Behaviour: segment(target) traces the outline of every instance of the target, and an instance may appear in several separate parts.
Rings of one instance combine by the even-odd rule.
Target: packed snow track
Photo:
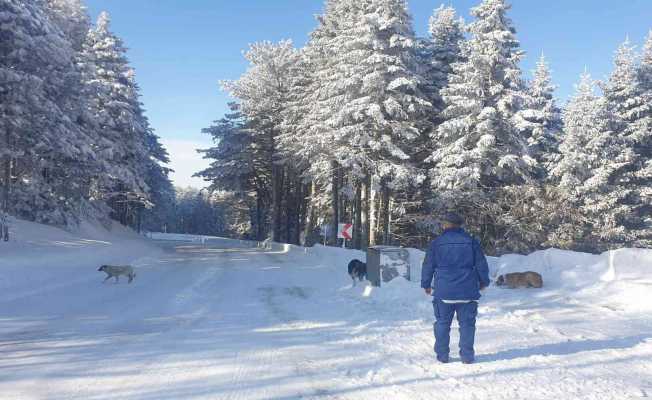
[[[617,399],[652,396],[652,321],[647,313],[626,312],[616,307],[574,301],[555,291],[509,291],[490,288],[481,304],[477,340],[478,363],[471,365],[460,364],[453,347],[454,362],[445,366],[434,362],[431,305],[415,284],[406,282],[387,287],[393,296],[378,295],[362,284],[352,289],[341,250],[282,248],[266,250],[210,242],[205,244],[167,244],[165,251],[133,261],[139,273],[133,284],[103,284],[96,265],[70,270],[58,265],[65,273],[52,275],[47,281],[31,279],[26,270],[0,296],[0,399],[136,399],[141,400],[188,399],[434,399],[444,395],[449,399]],[[31,268],[47,268],[47,258]],[[452,343],[458,341],[455,328]]]

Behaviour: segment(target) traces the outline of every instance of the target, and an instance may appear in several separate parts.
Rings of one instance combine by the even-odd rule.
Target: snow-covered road
[[[379,296],[362,287],[352,288],[344,268],[323,250],[264,250],[218,246],[179,245],[159,255],[138,259],[138,276],[133,284],[100,284],[103,276],[93,268],[72,274],[56,275],[35,287],[26,281],[0,294],[0,399],[12,399],[386,399],[478,399],[617,399],[652,396],[652,319],[648,314],[627,312],[616,307],[579,302],[558,291],[508,291],[491,288],[481,303],[477,342],[478,363],[437,365],[432,354],[431,305],[414,284],[402,283],[386,287],[394,296]]]

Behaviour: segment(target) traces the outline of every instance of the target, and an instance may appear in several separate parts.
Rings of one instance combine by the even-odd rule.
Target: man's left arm
[[[482,290],[490,285],[489,270],[487,260],[483,252],[482,248],[480,244],[477,240],[474,240],[474,250],[475,266],[480,282],[480,286]]]

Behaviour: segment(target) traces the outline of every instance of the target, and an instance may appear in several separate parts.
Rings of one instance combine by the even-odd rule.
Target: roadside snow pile
[[[400,313],[406,315],[411,315],[416,319],[432,315],[432,307],[430,303],[430,299],[421,289],[418,281],[409,281],[402,277],[398,277],[389,282],[382,284],[381,288],[372,287],[367,281],[363,288],[359,289],[363,298],[380,308],[384,308],[391,313]]]
[[[548,249],[525,256],[517,255],[507,255],[491,261],[491,271],[492,279],[504,273],[530,270],[542,274],[544,282],[544,292],[552,292],[564,297],[569,301],[589,302],[620,310],[635,311],[652,310],[652,300],[648,297],[652,286],[652,249],[620,249],[597,255],[552,249]]]
[[[601,306],[619,311],[641,311],[652,310],[652,299],[648,296],[652,289],[652,249],[623,249],[606,252],[598,255],[553,249],[549,249],[526,255],[505,255],[499,258],[488,257],[492,282],[501,274],[513,272],[535,271],[542,275],[544,283],[543,290],[528,290],[530,301],[539,298],[554,299],[571,304],[579,302]],[[399,277],[377,289],[365,284],[351,288],[354,295],[377,304],[385,304],[392,310],[413,308],[423,303],[423,294],[420,288],[421,265],[425,256],[423,251],[415,249],[407,249],[410,255],[412,282]],[[346,266],[351,259],[366,260],[364,252],[322,246],[316,246],[310,250],[311,257],[319,257],[323,264],[330,265],[340,273],[346,276]],[[509,293],[492,285],[484,295],[492,297]]]
[[[366,253],[362,251],[346,249],[335,247],[324,246],[320,244],[317,244],[308,249],[308,254],[312,257],[319,259],[320,263],[327,265],[331,265],[332,267],[342,271],[346,274],[348,264],[351,260],[356,259],[366,262]]]
[[[20,292],[20,288],[37,288],[52,281],[56,281],[65,275],[69,280],[82,279],[101,279],[100,274],[96,271],[100,264],[129,264],[139,267],[148,263],[162,251],[133,231],[116,223],[110,232],[98,224],[83,222],[78,232],[70,232],[54,227],[15,219],[10,229],[10,242],[0,242],[0,300],[7,300],[1,295],[11,286],[14,292]]]

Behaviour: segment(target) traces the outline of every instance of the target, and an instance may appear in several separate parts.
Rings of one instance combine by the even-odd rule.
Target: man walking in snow
[[[444,232],[430,245],[423,264],[421,286],[427,295],[433,295],[433,304],[436,321],[434,325],[435,343],[434,349],[439,362],[449,363],[450,329],[454,315],[457,315],[460,334],[460,356],[463,363],[469,364],[473,362],[475,357],[474,348],[475,328],[480,292],[490,284],[487,260],[478,241],[463,230],[463,218],[454,213],[446,213],[442,219]]]

